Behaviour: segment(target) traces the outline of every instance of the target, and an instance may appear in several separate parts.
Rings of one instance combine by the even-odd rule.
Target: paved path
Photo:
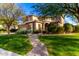
[[[0,56],[21,56],[13,52],[5,50],[0,48]]]
[[[27,54],[25,55],[28,56],[47,56],[48,54],[47,49],[44,45],[44,44],[39,41],[38,36],[37,34],[32,34],[34,35],[29,35],[29,38],[33,46],[33,49]],[[0,49],[0,56],[22,56],[20,55],[19,55],[13,52],[5,50],[1,48]]]
[[[31,56],[47,56],[48,54],[47,49],[44,45],[44,44],[39,41],[38,36],[37,34],[31,34],[30,33],[29,38],[33,46],[33,49],[26,55]]]

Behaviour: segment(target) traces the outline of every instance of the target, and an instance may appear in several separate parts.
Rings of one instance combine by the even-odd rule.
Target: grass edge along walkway
[[[48,56],[48,52],[47,49],[43,43],[39,41],[41,40],[38,39],[38,34],[29,34],[29,38],[31,42],[32,46],[33,44],[33,48],[28,54],[28,56]]]
[[[1,35],[0,38],[0,48],[10,51],[11,51],[18,54],[22,55],[26,55],[32,48],[32,46],[29,40],[28,41],[28,37],[24,35],[16,34],[13,34],[9,35]]]
[[[39,40],[44,43],[48,50],[49,55],[54,56],[79,56],[79,33],[75,34],[67,35],[53,35],[55,34],[51,35],[46,35],[48,36],[44,35],[43,36],[41,35],[39,36]]]

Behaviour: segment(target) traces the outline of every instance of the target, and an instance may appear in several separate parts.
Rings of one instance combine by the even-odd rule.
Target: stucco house
[[[63,26],[64,22],[63,18],[62,17],[58,18],[54,18],[54,20],[52,17],[48,16],[44,17],[46,18],[41,18],[41,16],[40,16],[28,15],[30,16],[26,16],[26,21],[22,24],[20,26],[21,28],[25,28],[27,30],[32,30],[30,31],[38,30],[45,31],[48,24],[52,22],[56,23],[58,26]]]

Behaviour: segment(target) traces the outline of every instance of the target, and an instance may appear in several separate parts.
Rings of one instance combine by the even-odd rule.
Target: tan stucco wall
[[[32,16],[32,20],[35,21],[35,20],[39,21],[38,17],[34,16]]]
[[[34,27],[34,30],[39,30],[39,24],[41,29],[41,30],[45,30],[45,25],[47,23],[49,24],[50,22],[55,21],[56,21],[49,17],[48,18],[45,18],[45,20],[43,21],[43,25],[42,25],[42,23],[37,23],[40,22],[37,16],[32,16],[29,18],[30,20],[29,21],[35,21],[36,20],[35,27]],[[58,26],[63,26],[64,25],[64,19],[61,17],[60,22],[56,24],[58,24]],[[33,30],[33,24],[32,23],[30,23],[30,26],[31,26],[31,30]],[[43,27],[42,26],[43,26]]]
[[[40,26],[41,31],[42,29],[42,24],[40,23],[35,23],[36,25],[35,24],[36,30],[39,30],[39,24]]]
[[[47,22],[51,22],[53,20],[50,18],[46,18],[45,21]]]

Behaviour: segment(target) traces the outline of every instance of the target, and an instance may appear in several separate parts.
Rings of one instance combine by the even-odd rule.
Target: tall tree
[[[36,4],[34,7],[36,11],[36,12],[40,12],[38,13],[45,16],[46,15],[56,16],[54,17],[58,16],[62,16],[63,17],[67,14],[69,14],[76,17],[79,23],[79,4],[77,3],[54,3],[52,4],[45,3],[41,4]]]
[[[8,34],[10,34],[10,27],[13,25],[11,24],[15,24],[14,23],[17,19],[18,17],[22,15],[21,9],[20,9],[15,5],[17,4],[10,3],[6,4],[8,3],[4,4],[0,4],[0,22],[1,20],[6,27],[6,31],[7,29]]]
[[[66,9],[66,13],[73,15],[77,18],[77,19],[79,23],[79,4],[77,3],[65,3],[63,4],[65,11]]]
[[[45,16],[43,17],[48,16],[56,17],[60,16],[64,17],[65,9],[63,8],[63,4],[57,3],[50,4],[48,3],[45,3],[41,4],[37,4],[34,6],[32,7],[36,9],[34,10],[39,13],[38,14]]]

